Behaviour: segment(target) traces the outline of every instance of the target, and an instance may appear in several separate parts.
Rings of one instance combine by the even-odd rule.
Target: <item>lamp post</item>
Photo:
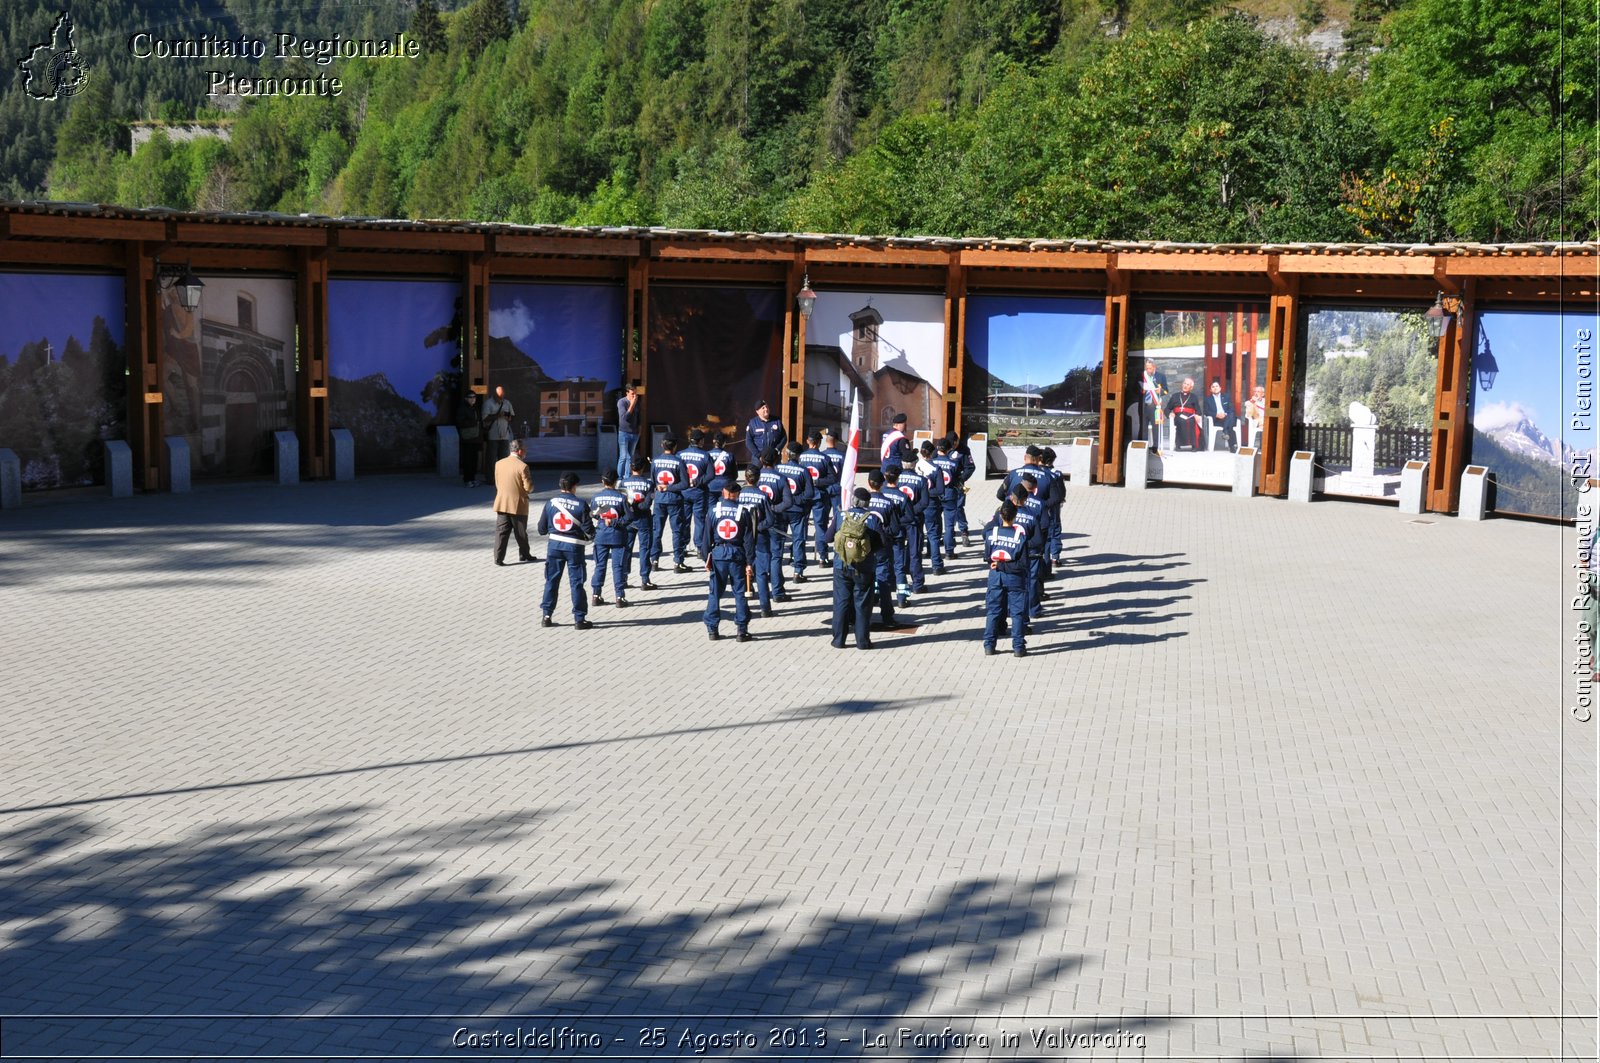
[[[812,289],[809,283],[809,274],[807,273],[803,277],[802,286],[796,296],[796,304],[801,317],[807,321],[811,318],[818,295]]]
[[[193,312],[199,305],[204,284],[192,271],[189,264],[175,265],[164,265],[157,262],[158,286],[161,290],[177,289],[180,302],[184,309]]]
[[[1431,336],[1437,341],[1443,337],[1449,328],[1455,314],[1459,309],[1460,298],[1456,296],[1448,297],[1442,291],[1436,292],[1435,303],[1424,313],[1424,319],[1428,324]]]

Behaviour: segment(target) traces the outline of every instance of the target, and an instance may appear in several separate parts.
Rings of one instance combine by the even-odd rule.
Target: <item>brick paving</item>
[[[1391,508],[1332,502],[1304,506],[1202,490],[1089,488],[1068,494],[1066,566],[1023,660],[981,656],[981,575],[970,551],[909,606],[918,633],[882,636],[871,654],[827,645],[828,585],[812,580],[744,645],[704,639],[704,577],[665,574],[626,611],[595,607],[592,632],[573,631],[564,589],[555,630],[537,627],[543,565],[492,567],[490,495],[428,476],[381,476],[340,484],[210,486],[185,496],[36,501],[0,517],[0,611],[8,625],[0,719],[0,1052],[71,1057],[605,1055],[657,1060],[693,1054],[696,1035],[713,1056],[818,1058],[1577,1059],[1595,1057],[1595,727],[1567,716],[1572,530],[1518,521],[1412,523]],[[521,1028],[520,1049],[451,1042]]]

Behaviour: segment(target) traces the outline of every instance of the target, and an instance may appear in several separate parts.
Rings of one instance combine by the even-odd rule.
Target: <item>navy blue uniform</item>
[[[734,601],[736,630],[744,635],[750,619],[746,590],[747,568],[753,570],[756,538],[754,514],[736,501],[720,497],[708,506],[708,541],[710,545],[707,567],[709,574],[708,600],[704,618],[708,631],[717,636],[721,615],[720,603],[723,594],[731,590]]]
[[[834,584],[832,631],[832,644],[837,648],[844,648],[846,631],[854,629],[857,648],[871,648],[869,628],[876,586],[876,556],[883,553],[884,539],[880,515],[868,507],[852,506],[840,513],[826,531],[830,541],[836,535],[846,516],[853,514],[862,516],[866,520],[868,541],[873,553],[864,561],[854,565],[846,565],[836,552],[833,562]]]
[[[797,461],[810,475],[814,492],[811,504],[810,516],[815,533],[814,546],[819,563],[826,564],[830,562],[827,531],[837,507],[838,475],[826,453],[819,449],[807,448],[798,457]]]
[[[946,557],[954,557],[956,523],[964,496],[961,487],[959,462],[954,454],[939,454],[930,460],[944,482],[944,492],[940,500],[941,512],[942,537],[934,540],[934,548],[941,548]]]
[[[736,473],[737,463],[731,453],[722,446],[720,440],[712,445],[706,452],[710,463],[709,476],[722,476]],[[715,501],[716,496],[711,494],[711,501]]]
[[[941,576],[944,572],[943,527],[944,499],[948,489],[942,471],[930,460],[918,460],[916,471],[926,486],[927,502],[923,515],[922,529],[923,537],[923,552],[929,559],[932,573]]]
[[[691,528],[691,536],[697,551],[702,558],[706,556],[707,548],[705,537],[706,513],[712,498],[708,493],[707,486],[711,464],[708,451],[692,445],[678,451],[677,455],[684,465],[686,484],[683,494],[684,514],[683,523]]]
[[[758,486],[746,486],[741,489],[738,499],[739,506],[751,515],[755,534],[755,546],[753,551],[754,583],[760,606],[764,612],[770,610],[773,588],[768,535],[772,521],[771,504],[767,495]]]
[[[957,459],[963,498],[957,509],[956,529],[965,535],[970,531],[965,509],[964,498],[967,483],[976,474],[976,463],[969,450],[959,449],[952,452],[952,457]]]
[[[898,573],[895,560],[900,540],[901,516],[905,505],[903,496],[886,486],[873,494],[868,503],[868,509],[878,517],[880,531],[886,543],[874,556],[874,570],[878,588],[877,599],[882,622],[887,626],[894,625],[895,586]]]
[[[793,507],[793,496],[786,478],[774,468],[763,468],[759,475],[757,487],[769,499],[769,517],[767,530],[764,534],[770,580],[774,595],[781,595],[785,592],[782,565],[784,532],[788,525],[790,511]]]
[[[986,650],[994,649],[1002,615],[1009,615],[1014,652],[1025,650],[1024,634],[1027,622],[1026,563],[1025,554],[1027,533],[1017,526],[1007,527],[997,520],[985,529],[984,559],[990,566],[986,595],[986,619],[983,644]]]
[[[586,619],[588,603],[585,587],[585,545],[594,539],[595,530],[589,504],[569,492],[561,492],[546,502],[537,525],[538,534],[548,537],[545,588],[542,603],[542,614],[550,618],[556,606],[559,584],[564,571],[568,576],[575,622],[581,623]]]
[[[777,465],[776,469],[784,478],[791,492],[791,507],[787,514],[787,531],[790,562],[797,577],[803,576],[807,564],[806,545],[807,536],[806,523],[811,513],[817,492],[811,474],[805,466],[797,462],[786,461]]]
[[[654,483],[648,477],[630,475],[619,480],[617,487],[628,499],[630,510],[627,528],[628,535],[624,559],[624,573],[631,568],[632,559],[638,557],[641,582],[648,583],[652,569],[654,536],[652,505],[655,489]],[[625,579],[618,589],[626,585]]]
[[[746,439],[751,463],[759,463],[763,454],[769,449],[780,449],[787,443],[787,434],[780,420],[764,420],[757,416],[749,421],[746,432]]]
[[[1028,615],[1030,619],[1038,616],[1041,607],[1043,582],[1043,560],[1048,546],[1048,523],[1044,506],[1037,494],[1031,496],[1019,507],[1014,524],[1027,532],[1026,552],[1026,588],[1028,603]]]
[[[595,567],[591,588],[597,600],[602,594],[608,563],[611,571],[615,598],[619,603],[625,602],[624,585],[626,581],[626,551],[628,543],[631,507],[627,495],[612,486],[597,492],[590,504],[595,524]]]
[[[687,547],[687,511],[684,501],[687,479],[683,461],[675,454],[663,454],[652,459],[650,475],[657,488],[654,506],[652,563],[654,567],[660,568],[660,558],[665,547],[665,532],[668,525],[672,528],[674,537],[673,554],[675,565],[684,565]]]
[[[904,529],[906,542],[903,566],[901,570],[903,588],[915,592],[923,591],[925,583],[921,554],[924,515],[929,503],[926,481],[910,467],[904,467],[900,472],[895,489],[906,498],[910,512],[910,520],[906,521]]]

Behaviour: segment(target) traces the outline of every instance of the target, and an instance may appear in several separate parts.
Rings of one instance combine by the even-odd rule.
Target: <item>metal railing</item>
[[[1290,431],[1291,449],[1314,451],[1319,464],[1348,465],[1352,463],[1354,430],[1349,424],[1292,424]],[[1398,468],[1410,460],[1430,460],[1432,435],[1428,429],[1388,428],[1379,426],[1375,439],[1375,466],[1381,468]]]

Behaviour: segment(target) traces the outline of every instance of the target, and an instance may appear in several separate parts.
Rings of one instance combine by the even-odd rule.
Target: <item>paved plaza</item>
[[[703,575],[664,574],[626,610],[594,608],[595,630],[574,631],[564,589],[555,630],[538,627],[543,565],[492,566],[492,492],[410,474],[330,484],[202,486],[190,495],[36,500],[0,515],[0,613],[7,627],[0,704],[0,1048],[6,1056],[533,1058],[1085,1059],[1268,1060],[1595,1058],[1595,732],[1569,715],[1574,531],[1541,523],[1404,517],[1391,506],[1251,499],[1194,489],[1068,491],[1066,565],[1023,659],[981,654],[982,574],[971,550],[906,608],[917,630],[880,636],[871,653],[828,646],[829,583],[812,579],[744,644],[705,640]],[[976,526],[994,506],[981,487],[969,499]]]

